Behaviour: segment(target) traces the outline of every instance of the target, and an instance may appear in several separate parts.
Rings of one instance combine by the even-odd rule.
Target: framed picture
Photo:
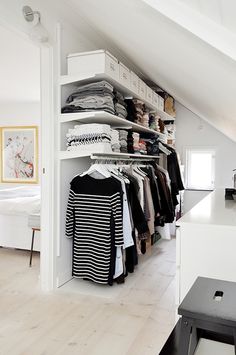
[[[20,126],[18,127],[1,127],[1,182],[6,183],[38,183],[38,130],[37,126]]]

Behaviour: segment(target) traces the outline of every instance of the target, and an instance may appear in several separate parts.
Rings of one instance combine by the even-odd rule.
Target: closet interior
[[[157,86],[151,87],[105,50],[68,55],[68,74],[61,76],[59,81],[61,100],[59,111],[60,122],[59,127],[60,145],[58,172],[59,195],[58,212],[58,241],[57,286],[60,286],[74,277],[92,281],[102,284],[124,283],[126,276],[134,271],[139,259],[139,255],[144,253],[158,241],[167,228],[174,229],[176,217],[176,207],[180,202],[179,193],[184,189],[178,156],[174,148],[175,128],[174,120],[175,112],[173,104],[165,108],[166,96]]]

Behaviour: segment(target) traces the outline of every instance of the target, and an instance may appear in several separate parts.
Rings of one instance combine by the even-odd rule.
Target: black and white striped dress
[[[123,240],[122,211],[122,188],[120,182],[112,177],[104,179],[95,179],[88,175],[82,177],[78,176],[72,180],[69,196],[66,219],[66,236],[70,238],[73,237],[73,251],[72,274],[75,277],[82,278],[103,284],[112,284],[115,267],[115,248],[124,244]]]

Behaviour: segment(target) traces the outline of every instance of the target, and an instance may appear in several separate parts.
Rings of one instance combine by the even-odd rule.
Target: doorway
[[[5,262],[11,258],[11,264],[16,266],[15,271],[19,273],[17,266],[20,257],[23,269],[19,272],[35,274],[35,285],[38,284],[40,288],[46,291],[53,288],[52,274],[52,263],[51,248],[53,243],[52,236],[52,201],[53,184],[51,179],[52,175],[52,167],[50,156],[52,139],[48,142],[51,133],[50,128],[53,124],[52,113],[52,50],[50,46],[41,47],[29,40],[27,36],[7,27],[1,25],[0,33],[2,46],[1,64],[0,105],[0,127],[8,127],[16,130],[20,127],[24,129],[35,129],[33,146],[34,162],[35,179],[31,181],[24,179],[18,179],[19,173],[15,180],[5,179],[2,164],[0,189],[3,197],[7,195],[9,211],[6,210],[6,202],[0,214],[1,229],[7,232],[9,241],[0,239],[1,250],[5,257]],[[34,252],[31,269],[29,265],[32,231],[32,224],[29,228],[28,221],[31,214],[40,214],[40,226],[41,232],[37,231],[35,235]],[[9,205],[12,197],[19,203],[17,208]],[[6,233],[1,233],[5,239]],[[21,139],[21,135],[17,135],[18,139]],[[52,240],[48,239],[49,234]],[[4,129],[1,130],[3,136]],[[7,160],[2,159],[2,163]],[[1,151],[5,150],[4,146]]]

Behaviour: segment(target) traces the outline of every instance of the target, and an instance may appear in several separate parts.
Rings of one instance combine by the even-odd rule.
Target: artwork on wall
[[[20,126],[18,127],[1,127],[1,182],[6,183],[38,183],[38,128],[35,126]]]

